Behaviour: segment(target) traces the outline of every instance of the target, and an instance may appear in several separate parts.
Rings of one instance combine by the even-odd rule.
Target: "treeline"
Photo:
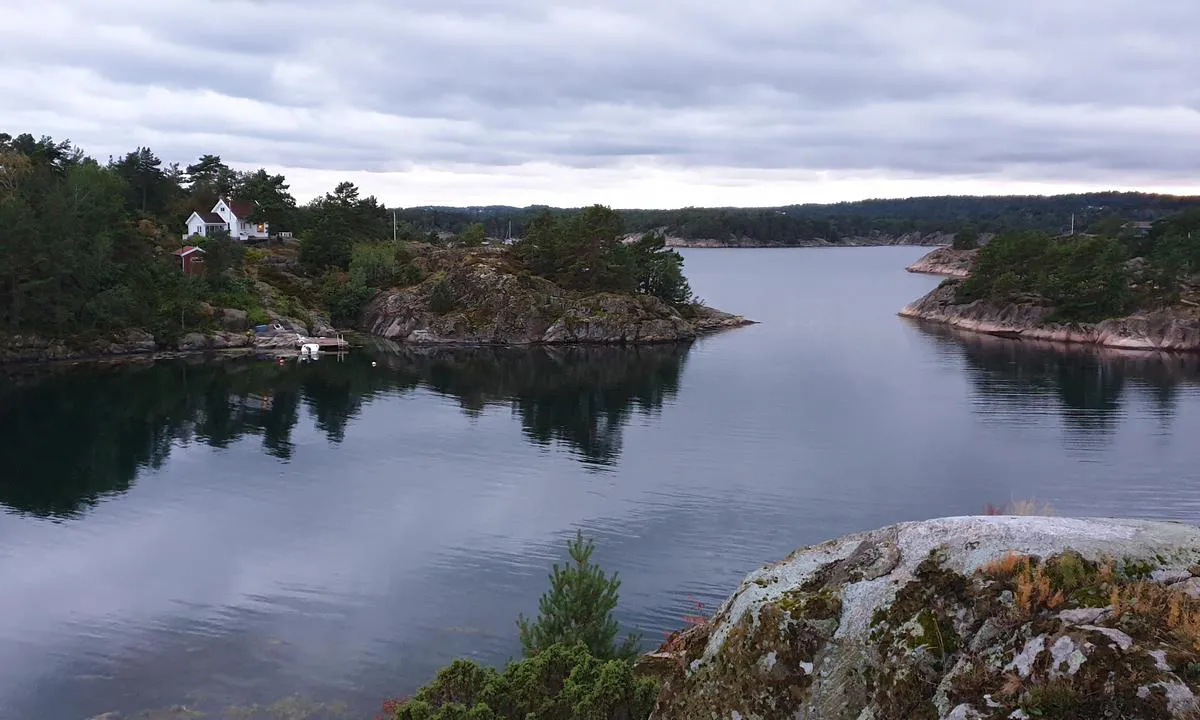
[[[870,200],[829,204],[805,204],[766,208],[687,208],[668,210],[618,210],[627,231],[634,234],[662,228],[669,235],[688,239],[787,245],[803,244],[818,240],[836,242],[847,237],[896,236],[911,233],[956,232],[968,226],[981,233],[1035,231],[1055,234],[1083,228],[1104,219],[1118,218],[1124,221],[1152,221],[1190,207],[1200,207],[1200,198],[1137,193],[1102,192],[1051,196],[952,196]],[[578,211],[538,206],[524,208],[489,206],[464,208],[426,207],[398,209],[398,216],[420,232],[460,233],[471,223],[480,223],[490,238],[522,237],[529,220],[541,213],[569,214]]]
[[[164,341],[215,322],[202,312],[205,303],[254,311],[261,319],[262,310],[251,281],[242,270],[244,247],[221,233],[204,239],[208,272],[202,277],[184,275],[174,252],[183,245],[184,222],[193,210],[210,211],[219,196],[253,206],[252,220],[284,225],[299,221],[302,217],[283,177],[265,171],[241,172],[232,170],[216,156],[204,155],[194,165],[167,164],[144,146],[102,163],[69,142],[25,134],[0,134],[0,332],[79,338],[102,335],[127,328],[145,329]]]
[[[1002,234],[981,248],[970,277],[957,288],[958,301],[965,302],[983,299],[999,302],[1033,302],[1054,307],[1053,321],[1092,321],[1121,316],[1137,310],[1150,310],[1170,306],[1183,300],[1195,304],[1200,286],[1200,209],[1190,209],[1158,220],[1145,233],[1137,228],[1101,222],[1093,225],[1095,232],[1063,236],[1029,231]]]
[[[429,263],[416,264],[414,243],[474,247],[486,243],[485,225],[466,221],[450,237],[432,227],[441,223],[436,214],[425,219],[393,216],[374,196],[363,196],[353,183],[345,182],[302,206],[296,202],[283,175],[231,169],[219,156],[206,154],[192,164],[166,163],[144,146],[102,163],[66,140],[0,133],[0,333],[76,339],[100,338],[128,328],[144,329],[167,345],[186,332],[217,330],[217,309],[231,308],[245,311],[252,325],[264,322],[273,315],[315,324],[315,313],[328,314],[336,324],[354,325],[365,303],[381,289],[418,283],[429,273]],[[661,237],[651,235],[631,245],[621,242],[627,224],[617,212],[597,206],[575,213],[532,213],[518,226],[530,236],[511,250],[515,270],[541,275],[575,291],[643,292],[679,304],[691,298],[678,254],[664,248]],[[248,221],[268,224],[272,234],[285,233],[296,238],[253,249],[219,231],[185,239],[186,221],[193,211],[209,212],[220,198],[252,209]],[[176,252],[186,244],[198,245],[205,250],[203,275],[184,275]]]

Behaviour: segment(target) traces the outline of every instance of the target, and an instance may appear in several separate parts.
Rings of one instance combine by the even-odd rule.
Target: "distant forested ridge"
[[[1070,231],[1073,219],[1077,230],[1101,221],[1153,221],[1182,210],[1200,206],[1200,197],[1126,192],[1099,192],[1050,196],[951,196],[869,200],[828,204],[802,204],[768,208],[686,208],[670,210],[627,209],[618,211],[629,234],[661,229],[670,238],[719,241],[734,244],[802,245],[876,236],[895,237],[910,234],[954,233],[967,229],[981,233],[1033,231],[1055,234]],[[490,238],[521,237],[528,221],[543,211],[568,214],[576,210],[532,206],[524,208],[505,206],[454,207],[428,206],[397,209],[397,217],[421,232],[459,234],[472,223],[481,223]]]

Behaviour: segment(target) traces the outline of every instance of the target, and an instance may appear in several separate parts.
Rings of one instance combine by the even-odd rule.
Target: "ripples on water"
[[[367,715],[383,697],[410,691],[455,655],[497,664],[519,652],[514,618],[534,611],[548,570],[577,526],[597,539],[599,561],[622,573],[622,620],[653,643],[701,603],[711,612],[749,571],[804,544],[901,520],[979,512],[987,504],[1034,496],[1065,513],[1200,518],[1192,440],[1200,429],[1200,371],[1194,358],[1069,349],[952,333],[902,321],[894,311],[938,282],[901,271],[922,249],[688,251],[687,270],[697,292],[718,307],[745,314],[763,323],[685,345],[635,349],[366,351],[299,367],[252,360],[29,372],[0,382],[0,669],[0,718],[72,718],[188,703],[206,710],[273,701],[296,691]]]

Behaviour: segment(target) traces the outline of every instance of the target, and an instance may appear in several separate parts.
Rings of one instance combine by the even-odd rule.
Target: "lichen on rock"
[[[781,562],[752,573],[707,625],[690,630],[687,643],[661,647],[654,669],[664,683],[654,718],[807,718],[861,720],[1039,717],[1080,718],[1193,718],[1200,684],[1200,602],[1186,592],[1200,556],[1200,529],[1180,524],[1125,520],[995,516],[945,519],[902,524],[799,550]]]

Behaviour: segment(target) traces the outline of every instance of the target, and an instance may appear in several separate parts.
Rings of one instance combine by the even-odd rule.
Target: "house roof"
[[[242,201],[232,201],[222,198],[221,201],[225,203],[232,211],[235,216],[239,219],[246,219],[253,213],[254,209],[253,203]]]
[[[192,216],[200,217],[201,221],[208,225],[226,225],[225,221],[220,216],[215,213],[196,210],[188,217],[187,222],[190,222]]]
[[[195,246],[185,246],[173,252],[174,255],[182,257],[186,256],[194,252],[204,252],[203,248]]]

